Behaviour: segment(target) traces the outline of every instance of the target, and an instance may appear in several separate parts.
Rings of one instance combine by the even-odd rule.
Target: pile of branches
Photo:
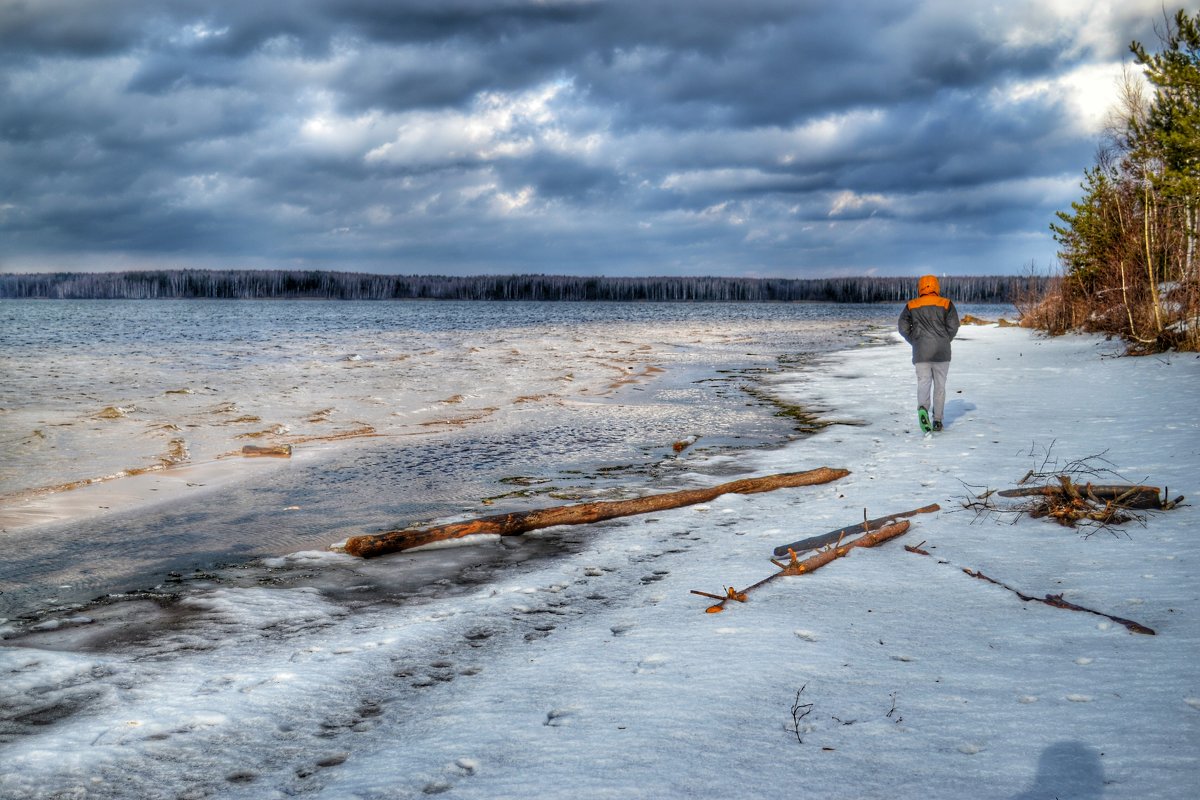
[[[1142,484],[1130,483],[1104,464],[1110,464],[1099,454],[1068,462],[1060,468],[1052,464],[1048,451],[1041,467],[1030,471],[1017,482],[1017,488],[1002,490],[988,489],[963,502],[964,508],[975,511],[978,516],[1014,516],[1014,521],[1021,516],[1050,519],[1065,527],[1086,528],[1088,536],[1103,530],[1116,534],[1123,532],[1119,526],[1129,523],[1145,524],[1147,512],[1170,510],[1184,501],[1183,495],[1171,500],[1168,489]],[[999,504],[995,498],[1019,499],[1014,503]],[[1114,477],[1122,482],[1110,483]]]

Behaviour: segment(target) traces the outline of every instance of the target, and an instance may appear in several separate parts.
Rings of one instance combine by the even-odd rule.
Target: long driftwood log
[[[845,537],[875,530],[894,520],[911,517],[919,514],[935,512],[940,510],[940,506],[936,503],[909,511],[896,513],[848,526],[823,534],[811,537],[786,545],[776,547],[772,553],[777,557],[787,556],[791,552],[798,554],[841,541]]]
[[[681,507],[709,501],[728,493],[749,494],[832,482],[850,474],[848,470],[824,467],[803,472],[787,473],[738,480],[707,488],[684,490],[626,500],[595,502],[495,515],[472,520],[445,524],[422,529],[403,529],[348,538],[342,549],[349,554],[367,558],[410,549],[431,543],[480,534],[516,535],[552,526],[586,524],[609,519]]]

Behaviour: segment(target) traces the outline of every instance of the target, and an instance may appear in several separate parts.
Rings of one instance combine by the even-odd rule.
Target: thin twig
[[[1155,631],[1134,621],[1118,617],[1071,603],[1064,600],[1062,594],[1054,595],[1048,594],[1043,598],[1027,595],[1007,584],[992,578],[977,570],[963,568],[962,571],[969,576],[983,580],[1006,589],[1014,593],[1023,601],[1033,601],[1060,608],[1085,612],[1104,617],[1125,627],[1133,632],[1149,635],[1155,635]]]
[[[808,684],[803,684],[797,692],[791,710],[793,722],[793,731],[799,744],[803,744],[801,725],[801,721],[812,712],[814,703],[801,703],[801,696]]]

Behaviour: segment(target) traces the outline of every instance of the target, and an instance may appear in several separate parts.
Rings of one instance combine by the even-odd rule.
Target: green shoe
[[[920,406],[918,410],[918,419],[920,427],[923,433],[928,433],[932,432],[933,428],[927,409],[923,406]]]

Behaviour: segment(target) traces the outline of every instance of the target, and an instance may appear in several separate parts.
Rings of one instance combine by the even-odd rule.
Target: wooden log
[[[263,446],[247,445],[242,448],[241,455],[255,457],[261,456],[278,457],[290,457],[292,454],[292,446],[286,445]]]
[[[1153,486],[1120,484],[1116,485],[1072,484],[1068,482],[1060,485],[1048,485],[1001,490],[995,493],[1003,497],[1025,497],[1038,496],[1072,498],[1089,497],[1098,502],[1114,502],[1125,508],[1162,508],[1165,502],[1160,498],[1161,489]]]
[[[896,513],[838,529],[831,532],[808,538],[786,545],[774,548],[773,554],[778,557],[783,557],[792,552],[797,554],[838,542],[845,537],[877,529],[892,521],[913,516],[918,514],[935,512],[940,510],[940,506],[936,503],[909,511]]]
[[[403,529],[348,538],[343,547],[344,552],[366,558],[409,549],[436,542],[478,534],[516,535],[552,526],[586,524],[609,519],[681,507],[709,501],[728,493],[749,494],[832,482],[850,474],[848,470],[823,467],[803,472],[785,473],[738,480],[707,488],[685,490],[625,500],[587,503],[490,516],[468,521],[450,523],[423,529]]]

